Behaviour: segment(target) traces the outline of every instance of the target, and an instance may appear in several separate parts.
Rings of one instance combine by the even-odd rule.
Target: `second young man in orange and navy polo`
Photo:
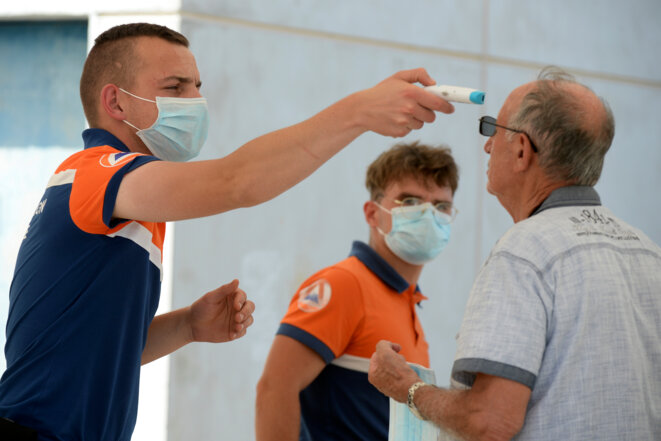
[[[367,169],[366,184],[371,199],[364,204],[365,219],[370,228],[369,244],[354,241],[349,258],[316,273],[305,281],[294,296],[277,332],[257,388],[256,421],[257,441],[334,440],[388,440],[389,400],[368,382],[367,375],[370,358],[378,341],[384,339],[401,343],[401,353],[408,362],[429,367],[428,347],[415,307],[425,298],[417,285],[424,264],[437,256],[449,241],[451,223],[456,213],[452,199],[458,184],[458,169],[449,149],[413,143],[397,145],[382,153]]]

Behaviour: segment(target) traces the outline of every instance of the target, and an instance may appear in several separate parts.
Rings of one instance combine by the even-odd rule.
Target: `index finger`
[[[231,282],[223,285],[207,293],[203,296],[204,300],[209,303],[217,303],[221,302],[226,301],[227,297],[237,290],[239,282],[236,278]]]
[[[432,110],[439,111],[443,113],[449,114],[454,112],[454,107],[451,103],[428,91],[421,87],[418,87],[419,91],[416,97],[418,104],[425,108]]]
[[[255,310],[255,306],[254,302],[251,301],[246,298],[244,298],[244,302],[241,307],[239,311],[247,316],[251,315],[253,314]]]
[[[395,74],[394,77],[401,79],[410,83],[414,83],[418,82],[425,86],[434,85],[437,83],[435,82],[424,68],[415,68],[417,69],[405,70],[401,71]]]
[[[245,303],[246,303],[247,297],[246,293],[241,289],[237,288],[234,295],[234,306],[237,311],[241,310]]]

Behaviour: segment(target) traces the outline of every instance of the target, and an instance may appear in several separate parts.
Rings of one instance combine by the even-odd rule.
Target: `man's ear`
[[[113,84],[107,84],[101,89],[100,98],[101,106],[104,112],[112,118],[118,120],[122,120],[127,119],[119,102],[119,88]]]
[[[514,143],[516,151],[515,152],[515,158],[514,171],[521,172],[527,170],[531,165],[535,154],[531,145],[529,137],[525,134],[519,132],[516,136],[516,142]]]
[[[363,207],[366,223],[371,227],[378,227],[378,222],[376,218],[376,214],[378,209],[374,201],[368,200],[370,201],[365,202]]]

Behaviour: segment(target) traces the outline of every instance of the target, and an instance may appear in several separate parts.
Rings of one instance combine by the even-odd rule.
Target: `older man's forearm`
[[[470,390],[452,390],[440,388],[433,386],[425,386],[418,389],[415,395],[414,403],[422,415],[448,433],[462,440],[471,441],[504,441],[509,440],[519,431],[521,426],[507,418],[502,418],[498,413],[491,410],[486,402]]]

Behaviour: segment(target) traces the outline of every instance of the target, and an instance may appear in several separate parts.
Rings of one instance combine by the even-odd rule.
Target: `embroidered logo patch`
[[[304,288],[299,292],[298,307],[301,310],[305,312],[314,312],[323,309],[329,302],[331,298],[331,285],[325,279],[321,279],[314,282],[310,285]]]
[[[140,153],[120,152],[122,153],[115,153],[103,155],[99,160],[100,165],[104,167],[116,167],[122,165],[136,156]]]

